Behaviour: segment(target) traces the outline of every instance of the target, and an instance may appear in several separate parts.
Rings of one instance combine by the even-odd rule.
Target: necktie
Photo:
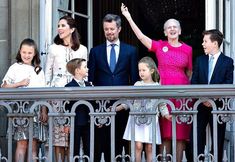
[[[208,69],[208,83],[209,83],[212,75],[213,69],[214,56],[211,56],[209,60]]]
[[[111,72],[113,72],[115,68],[116,64],[116,53],[114,48],[115,46],[115,44],[111,44],[110,58],[110,68]]]

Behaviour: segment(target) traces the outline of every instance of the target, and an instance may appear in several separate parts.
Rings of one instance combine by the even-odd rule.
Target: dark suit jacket
[[[222,53],[221,53],[217,61],[212,75],[209,84],[232,84],[233,82],[233,71],[234,69],[233,60]],[[197,108],[198,111],[197,126],[198,124],[197,131],[198,144],[197,142],[198,149],[198,154],[199,154],[203,153],[205,146],[205,129],[207,124],[209,123],[210,125],[211,132],[213,132],[213,118],[211,113],[212,109],[207,107],[201,103]],[[192,84],[208,84],[208,62],[209,56],[207,55],[201,55],[196,61],[196,63],[193,70],[193,75],[191,81]],[[226,123],[220,124],[216,123],[218,124],[217,141],[218,139],[218,162],[222,161],[223,149],[224,137],[225,133]],[[218,107],[222,107],[223,103],[222,101],[216,99],[215,103]],[[192,141],[193,143],[193,134],[191,134],[191,146],[193,146]],[[193,152],[194,148],[192,148]]]
[[[233,84],[233,69],[234,71],[233,59],[224,55],[225,54],[221,53],[217,61],[209,84]],[[196,61],[195,65],[193,69],[193,73],[191,81],[191,84],[208,84],[208,62],[209,56],[207,55],[201,55]]]
[[[138,64],[137,51],[135,47],[129,45],[122,42],[120,42],[120,51],[118,59],[114,72],[112,73],[109,67],[108,61],[107,60],[106,43],[100,45],[95,47],[90,50],[88,65],[89,71],[88,80],[92,82],[94,86],[106,86],[127,85],[134,85],[134,84],[138,79]]]
[[[89,114],[89,108],[85,105],[79,105],[76,109],[75,126],[78,125],[78,126],[87,125],[90,119]],[[73,80],[64,86],[66,87],[80,87],[78,83],[73,79],[71,79]],[[71,109],[73,105],[76,102],[74,101],[70,101],[70,103],[66,105],[66,109],[71,111]],[[88,86],[93,86],[90,83],[85,81],[85,85]]]

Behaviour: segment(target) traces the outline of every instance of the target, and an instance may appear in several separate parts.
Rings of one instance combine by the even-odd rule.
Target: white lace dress
[[[88,59],[88,52],[86,47],[80,44],[80,48],[75,51],[68,47],[61,45],[52,44],[49,48],[49,51],[47,57],[45,71],[46,85],[49,87],[63,87],[69,82],[72,80],[72,75],[68,73],[68,72],[66,69],[66,65],[68,62],[69,61],[75,58],[82,58],[86,60]]]
[[[52,44],[49,48],[49,50],[47,58],[45,71],[46,85],[49,87],[64,87],[67,83],[71,81],[73,77],[72,76],[67,70],[66,68],[66,64],[71,60],[75,58],[82,58],[86,60],[88,59],[88,53],[87,49],[84,45],[80,45],[79,49],[75,51],[68,47],[61,45]],[[53,145],[56,146],[68,147],[68,144],[69,134],[65,132],[66,126],[64,126],[68,123],[68,119],[67,119],[63,117],[57,117],[53,119],[58,122],[59,120],[60,124],[56,124],[53,128],[54,137],[53,138]],[[64,112],[64,108],[62,103],[56,100],[52,101],[50,102],[52,103],[54,112],[58,112],[62,113]]]
[[[161,139],[159,123],[158,119],[159,117],[159,112],[161,112],[162,116],[166,116],[164,115],[169,114],[166,104],[162,103],[157,106],[156,103],[159,100],[155,99],[146,99],[142,100],[134,100],[133,106],[134,108],[135,109],[130,111],[143,111],[143,107],[145,107],[145,110],[148,111],[155,109],[157,111],[156,120],[156,144],[161,144]],[[146,143],[152,143],[152,124],[151,117],[150,115],[148,116],[144,116],[142,117],[147,117],[142,120],[147,119],[149,120],[149,122],[141,124],[139,123],[135,123],[135,141]],[[131,138],[131,117],[129,116],[126,128],[124,134],[123,139],[129,140],[130,142]],[[156,82],[154,83],[144,83],[143,81],[139,81],[135,83],[135,86],[156,86],[160,85]],[[140,120],[142,119],[140,118],[139,118]]]

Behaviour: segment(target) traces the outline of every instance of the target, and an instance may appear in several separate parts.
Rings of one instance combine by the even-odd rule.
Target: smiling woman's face
[[[164,32],[166,37],[167,35],[168,39],[173,39],[178,38],[181,33],[181,29],[179,25],[176,21],[170,20],[171,21],[167,21],[164,27]]]
[[[57,29],[59,36],[62,40],[65,40],[66,38],[70,38],[72,33],[74,29],[72,28],[70,28],[70,27],[65,19],[61,19],[58,24],[58,29]]]

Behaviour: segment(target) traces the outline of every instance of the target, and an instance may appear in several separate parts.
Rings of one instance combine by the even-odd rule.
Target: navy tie
[[[211,56],[209,60],[208,69],[208,83],[209,83],[212,75],[213,69],[214,56]]]
[[[116,53],[114,48],[115,46],[115,44],[111,44],[110,58],[110,68],[111,72],[115,72],[114,71],[116,64]]]

